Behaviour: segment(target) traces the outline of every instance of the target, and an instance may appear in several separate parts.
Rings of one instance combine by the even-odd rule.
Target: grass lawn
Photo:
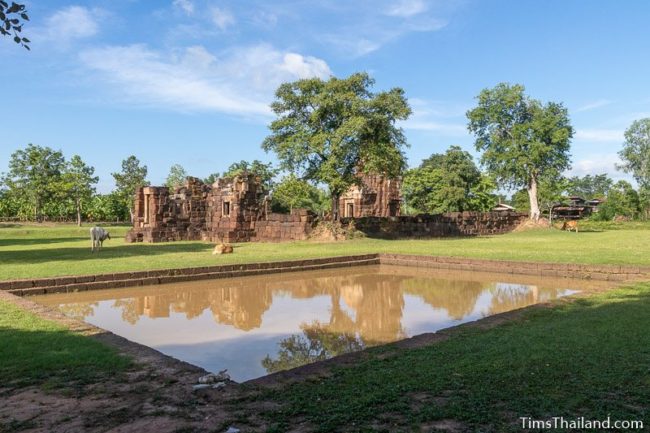
[[[421,425],[458,427],[447,431],[522,432],[520,417],[528,416],[534,419],[548,419],[555,416],[601,420],[610,416],[612,420],[643,420],[647,429],[650,421],[650,283],[642,283],[570,303],[562,303],[554,308],[527,312],[522,319],[489,330],[469,329],[461,330],[450,340],[423,348],[396,351],[387,357],[372,357],[350,368],[339,368],[331,378],[292,385],[257,396],[256,400],[271,400],[283,404],[282,408],[268,411],[265,415],[274,426],[272,431],[283,431],[300,420],[308,422],[320,432],[419,431]],[[385,348],[370,349],[375,354],[392,351]]]
[[[553,308],[529,310],[516,320],[488,330],[469,327],[454,330],[454,338],[426,347],[401,351],[387,346],[369,349],[369,355],[352,367],[336,368],[331,377],[255,392],[229,404],[244,428],[247,410],[261,411],[274,431],[286,431],[305,423],[320,432],[413,431],[453,431],[522,432],[520,416],[544,420],[553,417],[644,421],[646,430],[650,422],[650,282],[644,282],[570,302],[559,301]],[[412,241],[387,241],[368,239],[334,243],[301,242],[277,244],[253,243],[236,245],[235,255],[211,256],[209,244],[197,242],[158,244],[124,244],[121,239],[127,227],[110,228],[115,237],[100,254],[90,254],[87,227],[0,226],[0,279],[106,272],[239,262],[276,260],[374,252],[391,252],[513,260],[650,265],[650,228],[649,224],[603,225],[588,223],[580,234],[548,230],[533,231],[490,237]],[[95,341],[68,332],[64,328],[0,301],[0,383],[13,388],[36,383],[49,388],[106,380],[107,374],[127,369],[131,362]]]
[[[331,243],[302,242],[280,243],[247,243],[235,245],[235,253],[231,255],[211,256],[212,244],[200,242],[182,242],[151,244],[126,244],[122,239],[128,227],[109,227],[114,239],[106,241],[102,253],[91,254],[88,227],[78,228],[72,225],[51,226],[0,224],[0,280],[67,275],[75,275],[153,269],[187,267],[234,263],[282,260],[380,252],[467,257],[510,260],[561,262],[596,264],[627,264],[650,265],[650,224],[644,223],[607,224],[589,223],[583,226],[584,231],[576,234],[549,229],[485,237],[420,240],[395,240],[363,239]]]
[[[131,361],[101,343],[69,331],[62,325],[42,319],[7,302],[0,300],[0,387],[14,388],[30,385],[38,385],[44,388],[68,387],[93,381],[124,370],[131,365]]]

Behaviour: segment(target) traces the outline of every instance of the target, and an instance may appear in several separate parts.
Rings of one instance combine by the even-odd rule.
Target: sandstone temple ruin
[[[263,189],[259,178],[252,174],[245,173],[233,178],[220,179],[211,185],[205,184],[196,178],[188,177],[184,186],[171,191],[166,187],[151,186],[138,188],[135,195],[134,225],[125,238],[129,242],[158,242],[184,240],[203,240],[216,242],[280,241],[306,239],[317,221],[317,216],[305,209],[295,209],[289,214],[274,213],[270,211],[269,193]],[[370,216],[385,217],[399,215],[401,201],[399,180],[377,175],[363,176],[361,186],[351,188],[339,201],[339,211],[341,216],[358,218]]]
[[[195,178],[188,177],[184,186],[171,191],[166,187],[143,187],[136,190],[133,228],[127,233],[126,240],[130,242],[160,242],[184,240],[203,240],[213,242],[285,241],[306,239],[312,232],[318,220],[317,216],[305,209],[295,209],[289,214],[271,212],[269,195],[263,188],[259,178],[252,174],[244,174],[231,178],[219,179],[210,186]],[[454,212],[436,215],[400,216],[400,181],[380,175],[364,175],[358,186],[354,186],[339,198],[338,209],[343,225],[353,221],[355,228],[369,237],[390,238],[421,238],[486,235],[510,232],[527,216],[514,212]]]

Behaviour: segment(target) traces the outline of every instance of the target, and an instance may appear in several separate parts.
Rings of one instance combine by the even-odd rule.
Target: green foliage
[[[10,6],[6,1],[0,0],[0,34],[4,36],[13,36],[13,41],[27,49],[30,50],[29,44],[31,41],[25,37],[21,37],[22,28],[25,21],[29,21],[29,17],[25,7],[23,4],[12,2]]]
[[[644,118],[633,122],[631,126],[625,131],[625,142],[622,150],[618,153],[623,163],[618,168],[623,170],[628,173],[631,173],[639,186],[640,200],[640,204],[643,210],[643,214],[646,218],[650,217],[650,118]]]
[[[126,159],[122,161],[122,170],[118,173],[112,173],[116,186],[116,192],[124,204],[129,210],[130,214],[133,215],[133,211],[135,190],[139,187],[148,185],[149,184],[146,178],[148,170],[146,165],[140,165],[140,161],[135,156],[131,155]]]
[[[203,180],[204,183],[210,185],[220,178],[220,174],[218,172],[214,172],[205,178]]]
[[[63,191],[61,191],[64,197],[71,201],[76,212],[78,226],[81,224],[82,212],[92,199],[95,192],[95,186],[100,178],[93,176],[95,170],[93,167],[86,165],[79,155],[74,155],[70,161],[66,165],[65,170],[62,176]]]
[[[443,154],[434,154],[424,160],[419,167],[406,171],[403,182],[403,193],[406,205],[409,211],[421,213],[440,213],[457,211],[478,210],[483,211],[488,210],[496,204],[496,197],[494,193],[496,186],[492,180],[481,173],[474,163],[471,155],[457,146],[452,146]]]
[[[587,175],[581,178],[577,176],[569,178],[567,182],[567,193],[570,195],[574,195],[582,197],[588,200],[595,198],[602,198],[607,196],[609,190],[613,184],[613,180],[605,173],[597,175]]]
[[[274,188],[272,196],[272,207],[273,211],[285,212],[287,211],[291,212],[294,208],[305,208],[317,213],[323,213],[327,208],[328,204],[325,192],[305,181],[298,178],[295,175],[291,174],[282,179]]]
[[[478,106],[467,113],[469,121],[468,128],[476,137],[475,145],[477,150],[483,152],[481,162],[495,179],[498,185],[505,188],[527,188],[535,207],[539,206],[535,190],[541,180],[557,178],[570,166],[569,161],[570,141],[573,135],[573,129],[570,124],[567,110],[562,104],[551,102],[544,104],[525,95],[523,86],[502,83],[491,89],[485,89],[478,95]],[[531,209],[531,217],[537,218],[538,213],[537,209]]]
[[[273,167],[272,163],[264,163],[258,160],[250,162],[243,160],[242,161],[231,164],[228,169],[223,175],[224,178],[231,178],[244,173],[254,174],[254,175],[259,177],[263,186],[266,191],[273,189],[275,176],[278,174],[278,170]]]
[[[627,173],[631,173],[640,187],[644,189],[650,189],[650,118],[643,119],[634,121],[630,127],[625,132],[625,141],[623,145],[623,149],[618,153],[623,163],[618,167]]]
[[[57,194],[61,191],[62,183],[62,174],[65,169],[65,161],[61,151],[55,151],[48,147],[43,147],[30,144],[24,149],[18,150],[11,155],[9,166],[9,171],[4,177],[2,182],[8,190],[9,196],[13,197],[14,203],[19,203],[29,209],[29,213],[35,219],[40,220],[43,215],[43,208],[51,201],[57,198]]]
[[[282,168],[314,183],[327,185],[332,198],[334,215],[337,215],[335,203],[338,197],[352,185],[359,182],[358,171],[383,173],[393,176],[399,175],[406,165],[402,150],[407,144],[402,129],[394,125],[397,121],[406,119],[411,112],[402,89],[396,88],[386,92],[372,93],[370,89],[375,82],[365,73],[356,73],[345,79],[330,78],[327,82],[318,78],[305,79],[283,84],[277,89],[275,101],[270,105],[277,117],[270,125],[271,134],[264,141],[262,147],[267,151],[274,151],[281,163]]]
[[[86,210],[86,215],[89,220],[94,221],[128,221],[129,217],[129,209],[126,205],[122,197],[117,192],[113,192],[109,194],[98,194],[93,196],[91,201]]]
[[[538,185],[538,201],[544,212],[548,212],[551,206],[564,201],[566,193],[569,183],[569,179],[562,177],[557,178],[546,178],[540,181]],[[529,195],[527,189],[523,189],[514,193],[511,199],[512,205],[519,211],[526,211],[530,210],[530,204]]]
[[[174,164],[170,169],[170,171],[166,179],[165,183],[168,188],[172,191],[179,187],[183,185],[188,175],[185,169],[179,164]]]
[[[630,183],[622,180],[612,186],[609,191],[607,197],[606,202],[599,206],[599,211],[594,215],[594,219],[604,221],[610,221],[617,217],[635,218],[638,217],[640,210],[640,204],[639,195],[634,189]]]

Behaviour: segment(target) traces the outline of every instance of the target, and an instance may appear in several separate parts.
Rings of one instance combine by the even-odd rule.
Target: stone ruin
[[[149,186],[138,188],[135,195],[133,228],[127,233],[126,242],[158,242],[188,240],[201,240],[217,242],[281,241],[306,239],[317,222],[316,215],[305,209],[294,209],[290,214],[270,213],[270,200],[258,177],[252,174],[244,173],[236,177],[219,179],[213,185],[208,185],[193,177],[188,177],[184,186],[171,191],[166,187]],[[400,201],[398,180],[392,180],[380,175],[363,176],[361,187],[354,186],[339,199],[340,215],[361,216],[399,216]]]
[[[338,210],[340,217],[345,218],[378,217],[394,217],[400,215],[401,199],[401,183],[399,179],[395,179],[379,174],[368,174],[361,176],[361,185],[354,185],[344,194],[340,197]]]
[[[160,242],[190,240],[201,240],[219,243],[228,243],[258,241],[280,241],[303,240],[309,237],[319,218],[306,209],[295,209],[289,214],[270,212],[270,199],[257,176],[245,173],[233,178],[219,179],[210,186],[196,178],[188,177],[184,186],[171,191],[166,187],[141,187],[136,190],[133,227],[126,235],[126,242]],[[340,197],[338,209],[343,225],[349,224],[353,219],[355,228],[370,237],[391,238],[420,238],[486,235],[503,233],[513,230],[526,216],[513,212],[459,212],[435,215],[400,216],[400,181],[380,175],[364,175],[359,186],[354,186]]]
[[[158,242],[188,240],[202,240],[214,242],[233,242],[299,240],[306,238],[316,221],[315,215],[304,209],[298,209],[289,214],[269,213],[270,203],[260,183],[260,179],[251,174],[245,174],[232,178],[220,179],[210,186],[196,178],[188,177],[184,186],[177,188],[172,192],[166,187],[141,187],[136,190],[134,210],[134,226],[126,235],[127,242]]]

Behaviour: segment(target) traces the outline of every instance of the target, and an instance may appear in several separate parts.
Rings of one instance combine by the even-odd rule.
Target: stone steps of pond
[[[187,274],[134,278],[119,278],[68,284],[41,286],[6,290],[10,293],[20,296],[26,296],[108,289],[133,287],[216,279],[231,278],[266,274],[318,270],[345,267],[379,264],[379,257],[374,257],[346,261],[337,261],[328,263],[298,264],[304,262],[296,262],[296,266],[286,266],[286,262],[282,262],[283,266],[233,270]]]

